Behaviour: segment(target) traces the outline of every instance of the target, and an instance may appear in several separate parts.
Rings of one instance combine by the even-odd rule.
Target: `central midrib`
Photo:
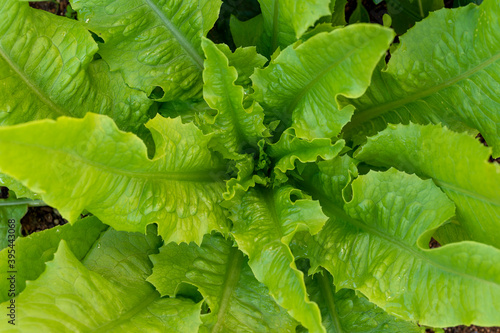
[[[422,253],[414,249],[408,245],[387,235],[384,233],[370,226],[366,225],[363,221],[359,221],[351,217],[344,212],[344,210],[328,200],[320,200],[325,210],[331,214],[329,215],[337,216],[343,220],[348,222],[355,227],[367,233],[383,239],[406,252],[408,252],[422,261],[443,271],[469,279],[480,281],[482,283],[486,283],[498,286],[498,284],[492,281],[487,280],[461,272],[452,269],[434,261],[427,257]]]
[[[223,180],[221,180],[211,176],[210,173],[217,174],[221,172],[225,172],[225,168],[222,166],[218,168],[197,171],[185,172],[177,172],[173,171],[169,172],[148,172],[125,170],[88,160],[72,152],[64,151],[62,152],[70,156],[76,160],[93,167],[99,168],[109,173],[126,176],[132,178],[142,178],[150,180],[167,180],[174,181],[197,182],[211,182],[215,183]],[[56,152],[61,153],[61,151],[55,148],[32,144],[10,141],[10,143],[21,146],[32,147],[51,152]]]
[[[278,46],[279,23],[279,1],[281,0],[275,0],[274,4],[273,17],[273,30],[272,35],[271,50],[271,54],[274,53]]]
[[[291,114],[299,102],[312,87],[316,85],[319,81],[335,67],[340,63],[344,61],[348,58],[355,52],[361,48],[354,48],[344,55],[339,59],[330,65],[325,69],[321,71],[302,89],[299,92],[296,96],[292,101],[292,102],[287,105],[286,109],[285,114]]]
[[[389,111],[391,111],[401,106],[426,97],[430,95],[446,88],[475,74],[500,59],[500,52],[490,58],[486,61],[456,77],[435,86],[420,91],[404,98],[387,103],[382,104],[368,109],[362,110],[354,114],[350,123],[346,125],[345,130],[357,127],[361,124],[379,116]]]
[[[33,82],[30,78],[26,76],[24,72],[20,69],[18,65],[11,60],[4,51],[3,45],[0,42],[0,55],[4,60],[10,67],[18,76],[30,89],[32,91],[38,96],[40,100],[52,110],[60,115],[73,116],[70,112],[66,111],[56,104],[41,91],[37,84]]]
[[[488,203],[495,206],[500,207],[500,203],[474,192],[471,192],[463,188],[459,187],[456,186],[452,184],[435,178],[433,178],[434,181],[438,186],[443,188],[449,191],[454,192],[460,195],[466,196],[479,201],[483,202]]]
[[[235,247],[231,247],[228,257],[227,265],[227,269],[224,280],[225,281],[223,290],[222,290],[220,303],[219,310],[217,316],[217,321],[213,327],[211,332],[216,333],[220,332],[223,327],[224,318],[226,314],[232,295],[235,289],[240,277],[242,266],[244,258],[243,254]]]
[[[180,45],[186,52],[190,57],[198,68],[203,71],[203,58],[198,54],[196,50],[183,34],[170,20],[170,19],[166,17],[162,10],[155,5],[151,0],[144,0],[148,5],[164,24],[176,39]]]
[[[145,309],[151,304],[157,300],[160,299],[160,295],[154,290],[145,297],[142,302],[138,304],[128,311],[122,315],[115,319],[101,326],[94,329],[93,332],[110,332],[112,328],[116,327],[126,322],[135,316],[136,314]]]
[[[331,286],[330,282],[326,275],[327,273],[323,268],[323,271],[318,273],[316,276],[318,280],[320,288],[322,291],[322,295],[324,299],[327,304],[328,309],[337,333],[343,333],[344,331],[340,322],[340,319],[336,309],[334,298],[334,293]]]

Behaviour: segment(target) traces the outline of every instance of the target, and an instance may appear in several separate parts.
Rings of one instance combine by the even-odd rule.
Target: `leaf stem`
[[[0,207],[12,206],[21,205],[27,204],[30,207],[34,207],[47,206],[47,205],[44,201],[40,200],[24,199],[19,199],[21,200],[8,201],[0,202]]]

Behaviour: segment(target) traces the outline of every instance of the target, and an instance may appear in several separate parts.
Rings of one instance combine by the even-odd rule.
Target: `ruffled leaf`
[[[253,188],[236,196],[229,202],[225,202],[230,210],[233,223],[233,234],[240,250],[249,256],[249,264],[257,279],[268,287],[271,294],[279,305],[288,310],[289,314],[312,332],[325,332],[317,305],[309,300],[303,280],[303,274],[296,268],[293,255],[290,250],[289,244],[295,233],[302,230],[308,230],[315,235],[322,227],[326,219],[318,202],[312,200],[301,192],[289,186],[285,186],[273,190],[261,188]]]
[[[500,165],[488,163],[488,158],[491,153],[491,149],[483,146],[475,139],[465,134],[456,133],[437,125],[430,125],[426,126],[411,124],[409,125],[391,125],[385,130],[373,137],[357,152],[356,158],[378,166],[392,166],[409,173],[415,173],[422,177],[430,177],[455,203],[457,207],[457,216],[461,225],[472,239],[495,246],[500,249],[500,240],[497,236],[500,224]]]
[[[319,196],[323,209],[330,219],[311,245],[310,256],[313,271],[322,265],[333,275],[338,288],[351,288],[361,291],[368,299],[388,312],[404,319],[435,327],[476,324],[483,326],[499,325],[500,297],[500,250],[484,244],[472,242],[453,243],[436,249],[429,249],[428,243],[433,231],[454,215],[454,205],[431,180],[424,181],[413,175],[408,175],[393,169],[386,172],[371,172],[354,180],[352,184],[352,198],[343,206],[338,203],[338,197],[329,198],[329,183],[314,183],[311,187],[316,189],[314,194]],[[461,306],[450,308],[449,304],[461,304]],[[351,195],[344,191],[344,196],[348,199]],[[344,170],[344,179],[349,171]],[[334,184],[339,180],[331,179]]]
[[[353,103],[357,110],[352,119],[345,129],[345,138],[353,140],[357,143],[363,142],[367,136],[373,135],[385,128],[388,123],[445,123],[448,127],[461,131],[469,127],[479,130],[493,150],[495,157],[500,155],[500,94],[497,93],[500,86],[500,30],[496,28],[500,25],[500,3],[495,0],[485,0],[481,6],[472,5],[455,9],[445,9],[434,12],[401,37],[401,44],[391,57],[386,70],[375,74],[372,85],[361,99],[353,101],[344,101],[342,105]]]
[[[225,215],[218,203],[222,200],[225,166],[208,148],[209,138],[192,124],[182,124],[180,118],[168,119],[158,116],[147,123],[156,144],[156,154],[153,160],[148,159],[145,144],[134,135],[119,131],[110,118],[89,113],[84,119],[78,119],[61,117],[57,121],[47,120],[9,127],[0,128],[0,171],[13,177],[32,190],[41,194],[44,201],[59,210],[68,221],[74,222],[84,208],[90,211],[102,221],[118,230],[145,232],[147,224],[157,223],[160,235],[167,241],[186,242],[194,241],[200,243],[204,234],[214,229],[223,232],[227,230]]]
[[[331,140],[326,138],[322,139],[318,139],[308,140],[297,138],[294,134],[292,130],[286,130],[282,135],[278,142],[269,146],[268,153],[275,161],[275,171],[278,175],[277,178],[286,178],[285,173],[289,170],[295,169],[295,163],[297,160],[303,163],[312,162],[316,162],[319,157],[326,160],[332,159],[339,154],[344,147],[345,143],[344,140],[340,140],[332,144]]]
[[[156,252],[156,248],[159,244],[159,238],[153,235],[131,234],[109,230],[103,237],[102,242],[98,244],[90,251],[82,264],[62,240],[52,262],[49,262],[45,271],[37,280],[29,282],[26,288],[15,300],[17,304],[23,304],[18,307],[16,317],[17,323],[15,327],[3,320],[0,327],[5,332],[8,326],[12,331],[27,332],[76,332],[101,330],[107,332],[142,332],[146,324],[149,332],[197,332],[200,324],[200,304],[196,304],[189,300],[161,298],[159,294],[144,278],[150,274],[152,265],[147,255]],[[96,264],[93,260],[93,254],[100,256]],[[7,306],[8,301],[1,306]]]
[[[300,44],[286,48],[264,70],[257,70],[252,77],[255,91],[254,98],[262,103],[270,117],[282,121],[287,126],[293,125],[298,137],[309,139],[320,138],[329,138],[337,135],[345,124],[349,121],[354,109],[352,106],[340,107],[336,99],[338,95],[351,96],[361,96],[369,85],[372,72],[380,58],[385,52],[395,35],[391,30],[377,25],[360,24],[337,29],[329,33],[321,33]]]
[[[255,46],[247,47],[239,47],[233,53],[226,44],[216,44],[217,48],[224,53],[227,58],[229,62],[229,66],[233,67],[237,70],[238,76],[234,84],[244,86],[251,84],[250,76],[253,74],[256,68],[262,68],[268,60],[265,57],[257,53]]]
[[[254,102],[249,108],[243,108],[244,90],[242,86],[234,85],[238,77],[238,72],[234,67],[230,66],[227,58],[221,50],[212,42],[204,38],[202,44],[206,57],[203,75],[205,84],[203,90],[204,99],[211,108],[218,111],[217,115],[204,126],[210,132],[214,132],[212,145],[215,150],[220,151],[225,158],[232,159],[240,159],[243,153],[250,149],[257,150],[257,143],[262,137],[267,128],[263,125],[264,115],[262,108]]]
[[[236,248],[232,246],[232,242],[217,235],[206,235],[201,246],[182,244],[178,245],[171,243],[162,247],[159,254],[151,256],[154,266],[153,273],[148,280],[164,295],[176,296],[182,283],[195,285],[205,299],[210,309],[210,313],[203,316],[204,328],[200,331],[221,332],[295,332],[296,322],[287,314],[285,310],[278,306],[269,294],[269,290],[261,283],[257,281],[248,265],[248,259]]]
[[[97,50],[97,46],[90,34],[79,22],[56,16],[50,13],[30,8],[27,2],[11,0],[4,0],[0,6],[0,124],[7,125],[21,123],[33,120],[63,116],[82,117],[89,111],[108,115],[114,118],[120,128],[126,130],[135,130],[147,120],[147,112],[152,102],[144,93],[127,87],[118,73],[111,73],[106,63],[102,60],[90,62]]]
[[[127,0],[71,0],[73,8],[78,11],[78,19],[82,21],[88,29],[99,35],[104,41],[99,48],[99,53],[109,64],[112,71],[120,71],[126,83],[132,87],[140,89],[162,101],[193,98],[200,95],[202,87],[203,53],[201,49],[201,39],[213,26],[218,16],[221,0],[144,0],[131,2]]]

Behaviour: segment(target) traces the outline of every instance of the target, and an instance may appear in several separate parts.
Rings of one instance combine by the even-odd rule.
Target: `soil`
[[[216,23],[216,27],[210,31],[210,37],[221,42],[227,40],[228,22],[230,15],[234,14],[241,19],[248,19],[258,14],[259,7],[256,0],[224,0],[224,4],[221,11],[220,20]],[[41,207],[29,207],[27,213],[21,220],[23,235],[26,235],[67,223],[61,216],[57,210],[47,206]],[[68,0],[56,0],[58,1],[35,2],[30,2],[30,7],[41,9],[57,15],[76,18],[76,14],[68,6]],[[378,5],[374,4],[373,0],[363,0],[362,2],[370,15],[371,22],[381,24],[383,14],[387,12],[385,4],[383,2]],[[488,328],[473,326],[459,326],[445,329],[445,333],[500,333],[500,327],[492,327]],[[348,19],[356,7],[358,1],[354,0],[349,0],[346,9],[346,19]],[[8,189],[4,187],[0,187],[0,198],[8,198]],[[435,248],[441,246],[438,242],[431,238],[430,247]],[[453,0],[444,0],[445,7],[451,8],[453,4]],[[478,138],[482,143],[486,145],[483,137],[479,133]],[[494,159],[490,157],[490,162],[495,162],[500,163],[500,158]],[[433,330],[427,329],[426,333],[433,333]]]

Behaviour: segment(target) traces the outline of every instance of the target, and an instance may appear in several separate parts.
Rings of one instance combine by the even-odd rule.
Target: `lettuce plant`
[[[0,0],[0,183],[17,194],[0,202],[1,234],[9,236],[7,220],[19,220],[33,199],[55,207],[71,223],[22,238],[17,225],[15,242],[2,241],[0,281],[2,310],[15,303],[15,315],[0,322],[1,332],[420,332],[425,328],[464,325],[500,326],[500,166],[488,162],[489,155],[500,156],[500,6],[496,0],[433,12],[394,41],[394,30],[377,24],[348,24],[343,16],[345,0],[259,0],[262,13],[247,21],[230,18],[235,51],[206,37],[218,18],[221,0],[71,0],[79,21],[31,9],[25,1]],[[474,137],[480,132],[490,147],[485,147]],[[429,249],[431,236],[443,246]]]

